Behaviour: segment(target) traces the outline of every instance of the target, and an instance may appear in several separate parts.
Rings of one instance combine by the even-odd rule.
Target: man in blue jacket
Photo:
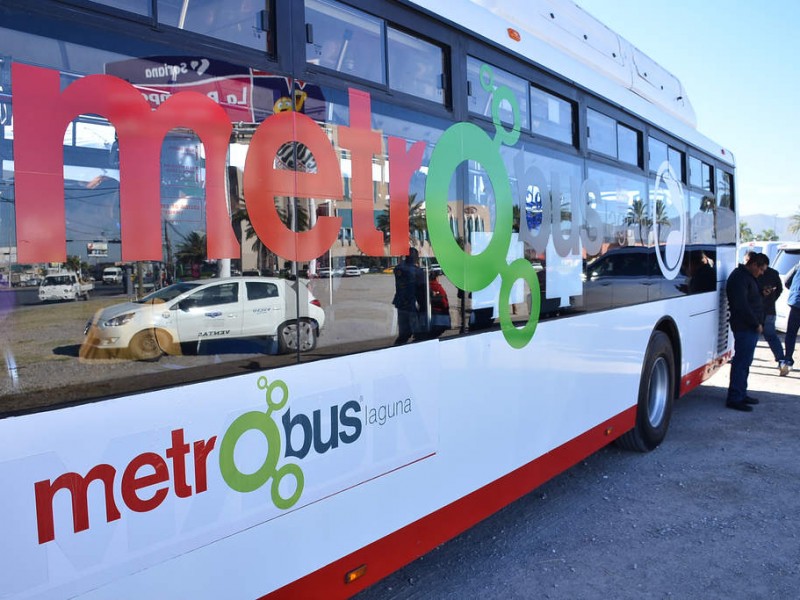
[[[751,405],[758,404],[758,400],[747,395],[747,381],[756,346],[763,329],[764,312],[762,296],[757,280],[766,270],[768,263],[767,256],[758,253],[745,264],[740,264],[729,276],[726,285],[726,291],[730,312],[730,325],[734,338],[734,356],[731,362],[730,377],[726,406],[733,409],[748,412],[753,410]]]
[[[793,273],[787,280],[786,284],[789,289],[788,304],[790,308],[790,312],[788,318],[785,340],[786,349],[785,354],[786,375],[791,370],[794,364],[793,357],[798,331],[800,328],[800,275],[797,274],[800,270],[796,265]]]

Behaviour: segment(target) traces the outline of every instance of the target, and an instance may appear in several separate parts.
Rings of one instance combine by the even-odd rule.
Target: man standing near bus
[[[419,254],[417,249],[412,247],[404,261],[397,265],[394,270],[395,282],[395,293],[392,304],[397,308],[398,328],[398,336],[393,345],[401,345],[407,343],[413,334],[420,331],[420,310],[424,308],[424,302],[419,302],[420,290],[424,290],[424,272],[418,265]]]
[[[779,273],[774,269],[767,266],[766,270],[757,280],[762,293],[764,313],[763,330],[763,336],[774,356],[780,376],[789,372],[785,364],[783,345],[775,329],[776,317],[776,301],[783,291],[783,287]],[[760,254],[750,250],[745,254],[744,261],[745,265],[754,256]],[[765,254],[761,253],[766,259],[769,265],[769,257]]]
[[[740,264],[729,276],[726,285],[726,291],[730,312],[730,325],[734,338],[734,355],[731,362],[730,377],[726,406],[733,409],[748,412],[753,410],[751,405],[758,404],[758,400],[747,395],[747,381],[756,346],[763,329],[764,310],[761,290],[756,280],[766,271],[768,260],[764,254],[755,254],[744,264]]]

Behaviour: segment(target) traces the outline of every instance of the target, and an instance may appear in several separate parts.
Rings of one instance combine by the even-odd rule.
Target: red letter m
[[[66,257],[66,234],[63,165],[63,136],[68,123],[81,114],[98,114],[108,119],[116,127],[120,152],[120,217],[123,260],[162,260],[160,193],[160,151],[164,136],[174,127],[191,128],[203,142],[206,154],[206,213],[208,258],[231,258],[239,256],[238,242],[231,227],[225,194],[225,161],[232,126],[223,109],[210,98],[195,92],[182,92],[174,95],[153,112],[137,89],[121,79],[106,75],[92,75],[78,80],[61,91],[58,71],[16,63],[12,66],[15,132],[14,144],[18,257],[19,262],[63,262]]]
[[[104,485],[107,523],[119,519],[121,515],[115,503],[113,493],[113,485],[116,472],[114,468],[107,464],[100,464],[91,469],[86,476],[82,477],[76,473],[65,473],[52,482],[48,480],[39,481],[34,484],[38,532],[38,540],[41,545],[55,539],[53,505],[53,499],[56,492],[62,488],[69,490],[72,496],[72,506],[74,529],[75,533],[89,528],[88,498],[87,494],[88,486],[93,480],[100,479]]]

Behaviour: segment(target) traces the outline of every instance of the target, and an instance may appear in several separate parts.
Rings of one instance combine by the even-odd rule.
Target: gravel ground
[[[750,376],[750,392],[762,400],[751,414],[724,409],[729,367],[677,403],[666,442],[653,452],[641,455],[607,447],[470,530],[357,596],[359,600],[513,598],[578,599],[747,599],[800,597],[800,372],[794,371],[787,377],[779,378],[767,346],[761,343]]]

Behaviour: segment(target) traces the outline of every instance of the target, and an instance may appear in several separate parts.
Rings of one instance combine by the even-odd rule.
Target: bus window
[[[385,84],[384,35],[383,21],[356,10],[328,0],[305,0],[307,30],[306,51],[306,61],[310,64],[316,65],[379,83]]]
[[[615,120],[600,113],[590,109],[587,112],[587,120],[589,132],[588,143],[589,149],[613,157],[617,157],[617,149],[616,124]]]
[[[481,69],[486,63],[472,57],[467,57],[468,105],[470,112],[492,118],[492,92],[500,86],[507,86],[513,92],[519,107],[520,128],[525,129],[529,128],[527,83],[522,79],[496,67],[489,66],[486,75],[491,75],[491,81],[481,80]],[[502,101],[499,108],[499,116],[502,123],[507,127],[515,125],[512,108],[508,102]]]
[[[443,104],[445,99],[443,85],[444,81],[443,52],[441,48],[395,29],[388,28],[388,53],[389,85],[393,89],[407,93]]]
[[[736,217],[734,209],[734,192],[732,184],[732,176],[727,172],[717,169],[717,240],[723,244],[735,244],[737,235],[736,226]]]
[[[650,136],[648,143],[649,153],[649,170],[652,172],[657,172],[663,163],[668,160],[667,144]]]
[[[273,55],[274,36],[269,29],[270,17],[275,11],[270,9],[273,1],[244,0],[240,2],[227,2],[223,0],[203,0],[199,2],[179,2],[175,0],[158,0],[158,19],[160,23],[212,37],[229,42],[268,52]]]
[[[669,147],[668,152],[668,160],[674,174],[678,181],[685,182],[684,175],[684,153],[674,148]]]
[[[639,158],[640,136],[639,132],[635,130],[618,123],[617,126],[617,134],[618,156],[619,160],[632,165],[639,166]]]
[[[102,4],[114,8],[136,13],[140,15],[148,16],[152,16],[152,2],[149,0],[95,0],[98,4]]]
[[[575,107],[574,103],[551,94],[535,86],[531,86],[530,90],[532,121],[531,127],[532,133],[572,145],[574,145],[574,119]]]

